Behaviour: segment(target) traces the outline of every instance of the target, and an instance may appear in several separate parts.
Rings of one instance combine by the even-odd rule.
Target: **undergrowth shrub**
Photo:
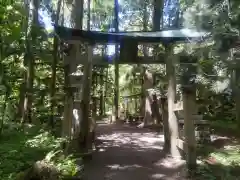
[[[4,124],[4,130],[0,138],[0,179],[3,180],[12,180],[21,178],[30,169],[38,163],[43,164],[43,162],[48,166],[54,167],[60,179],[65,176],[69,176],[70,177],[75,175],[79,169],[76,163],[76,159],[71,155],[66,156],[61,148],[61,144],[66,140],[62,138],[57,138],[52,135],[47,129],[43,129],[39,126],[25,125],[23,126],[19,124],[12,123],[12,124]]]

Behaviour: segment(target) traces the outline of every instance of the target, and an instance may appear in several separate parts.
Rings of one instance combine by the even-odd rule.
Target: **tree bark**
[[[235,101],[236,105],[235,104],[236,108],[236,119],[239,129],[240,127],[240,85],[239,87],[240,81],[240,74],[239,69],[234,69],[232,75],[233,73],[232,77],[233,75],[232,80],[233,78],[232,82],[233,80],[233,97]]]
[[[24,108],[24,102],[26,91],[26,74],[24,71],[24,75],[22,84],[20,86],[19,95],[18,110],[17,114],[17,118],[19,118],[20,122],[21,122],[25,121],[23,119],[25,109]]]
[[[99,107],[100,113],[98,114],[102,117],[104,113],[104,109],[103,111],[104,105],[103,106],[104,100],[104,69],[102,66],[101,70],[100,83],[101,88],[100,97],[100,103],[99,101],[100,105]]]
[[[89,45],[88,50],[88,60],[86,64],[84,66],[84,82],[83,80],[84,87],[82,92],[83,94],[83,98],[81,104],[81,111],[82,109],[81,115],[82,115],[81,119],[80,123],[81,121],[80,128],[81,126],[80,136],[82,147],[83,152],[87,152],[90,147],[90,144],[88,136],[89,134],[90,121],[89,117],[90,113],[90,105],[89,107],[90,99],[90,95],[92,79],[92,66],[93,68],[92,59],[93,49],[92,45]]]
[[[25,119],[24,120],[24,116],[26,113],[25,97],[27,92],[27,86],[26,88],[27,80],[27,71],[24,71],[23,74],[23,81],[20,87],[19,102],[18,108],[18,112],[19,118],[21,123],[24,123]],[[23,27],[25,35],[25,44],[26,48],[25,49],[24,62],[24,66],[27,66],[29,50],[28,30],[29,26],[29,17],[30,5],[28,1],[25,1],[24,7],[25,5],[25,11],[27,12],[26,17],[26,19],[23,24]]]
[[[240,57],[240,54],[238,52],[234,52],[234,49],[230,49],[231,58],[232,60],[236,65],[234,69],[232,71],[232,79],[233,91],[233,95],[235,100],[236,106],[236,119],[238,127],[240,128],[240,70],[239,72],[240,68],[240,64],[237,60],[238,57]]]
[[[156,104],[152,104],[153,102],[153,93],[149,92],[149,90],[153,88],[153,74],[149,72],[145,71],[144,81],[145,87],[145,99],[146,97],[145,111],[144,124],[146,124],[149,122],[153,122],[153,118],[154,116],[157,120],[159,117],[159,112],[154,112],[154,108],[158,108],[158,105]],[[161,0],[154,0],[153,5],[154,9],[153,14],[153,31],[157,31],[160,30],[160,22],[162,17],[163,5],[163,1]],[[145,9],[144,16],[144,26],[148,25],[147,24],[147,18],[146,11]],[[157,52],[157,46],[155,46],[154,49],[154,53],[156,56]],[[144,4],[144,8],[146,9],[146,1]],[[143,28],[146,29],[146,27]],[[145,52],[145,47],[144,50]],[[153,107],[154,106],[156,107]]]
[[[88,44],[87,48],[86,46],[88,56],[86,64],[84,64],[83,81],[82,97],[81,105],[80,124],[80,135],[79,133],[80,147],[82,152],[88,152],[89,149],[92,149],[91,144],[92,143],[89,138],[90,132],[89,133],[90,129],[91,121],[93,120],[90,120],[90,104],[91,96],[92,76],[92,72],[93,66],[92,62],[93,50],[93,46],[90,44]],[[90,0],[88,0],[88,16],[87,29],[90,30]]]
[[[115,67],[115,72],[114,70],[115,76],[115,80],[114,97],[114,107],[115,121],[118,121],[119,115],[119,65],[117,61],[116,60],[114,65]],[[118,32],[119,30],[119,16],[118,18],[119,13],[119,9],[118,9],[119,7],[118,0],[114,0],[114,24],[115,32]],[[117,60],[118,58],[118,44],[116,44],[115,47],[115,54]]]
[[[62,124],[62,136],[70,138],[71,137],[72,123],[72,112],[71,105],[73,97],[71,90],[69,88],[70,85],[69,80],[69,65],[64,67],[64,89],[65,93],[64,100],[64,118]]]
[[[68,124],[68,126],[66,130],[68,129],[69,136],[71,140],[69,146],[69,148],[78,149],[79,147],[79,132],[81,131],[81,127],[79,125],[81,122],[81,109],[80,104],[74,105],[74,99],[72,89],[68,88],[71,87],[70,82],[70,76],[69,67],[70,65],[69,65],[65,67],[65,84],[67,87],[65,103],[64,108],[66,110],[64,119],[65,123],[63,124]],[[73,4],[73,7],[71,15],[73,21],[74,27],[78,29],[82,29],[83,7],[83,0],[75,0]],[[72,45],[71,50],[73,50],[73,53],[76,53],[74,57],[79,58],[79,54],[81,53],[80,44],[81,43],[74,45]],[[78,119],[74,118],[77,117],[73,115],[74,111],[73,106],[76,110],[76,114],[79,118]],[[75,91],[79,92],[80,90],[79,91],[80,87]],[[81,83],[83,82],[78,82]]]
[[[50,97],[51,103],[51,111],[50,124],[53,129],[54,126],[54,109],[56,105],[55,99],[56,85],[56,68],[58,61],[58,49],[59,45],[58,38],[55,34],[54,38],[53,47],[53,59],[51,68],[52,72],[51,83]],[[59,21],[60,12],[62,1],[63,0],[58,0],[56,16],[55,17],[55,24],[57,25]]]
[[[143,116],[144,118],[145,114],[145,104],[146,100],[144,92],[145,92],[144,85],[144,77],[142,77],[141,88],[141,103],[140,108],[141,116]]]
[[[108,89],[108,79],[109,71],[108,73],[109,69],[109,65],[106,69],[105,81],[105,85],[104,89],[105,87],[104,94],[104,101],[103,106],[104,104],[103,110],[104,108],[103,112],[104,110],[104,116],[106,113],[106,103],[105,102],[107,97]]]
[[[156,93],[155,93],[151,96],[153,96],[152,99],[153,99],[152,106],[153,117],[155,124],[159,124],[158,125],[160,124],[162,120],[162,116],[161,116],[159,103],[158,98]]]
[[[145,116],[145,112],[146,114],[145,110],[146,98],[145,94],[144,79],[145,71],[146,71],[144,67],[140,68],[144,71],[142,74],[141,92],[142,93],[141,100],[141,106],[140,111],[141,109],[141,114],[144,118]],[[147,5],[147,1],[144,1],[143,8],[143,31],[147,31],[148,27],[148,16]],[[148,50],[146,46],[147,45],[143,45],[143,55],[145,58],[148,54]]]
[[[163,11],[164,0],[154,0],[153,3],[154,10],[153,11],[153,30],[155,31],[160,30],[160,26],[162,17]]]
[[[149,91],[153,88],[153,80],[152,73],[150,73],[150,72],[146,70],[144,76],[144,88],[145,92],[144,90],[145,98],[145,109],[144,122],[144,126],[150,124],[148,123],[152,123],[152,106],[151,108],[152,102],[152,92]]]
[[[4,102],[3,106],[1,110],[2,114],[0,125],[0,137],[2,135],[3,127],[4,122],[6,113],[7,102],[8,102],[10,91],[7,90],[5,93]]]
[[[26,112],[25,110],[24,117],[24,122],[27,122],[32,123],[32,112],[33,94],[34,75],[35,59],[34,53],[35,49],[31,48],[30,47],[30,43],[28,39],[27,41],[27,46],[26,44],[27,52],[27,68],[28,66],[27,73],[27,81],[26,86],[27,92],[25,98]],[[39,26],[38,16],[39,4],[39,0],[33,0],[33,19],[30,32],[31,38],[31,44],[33,44],[33,48],[36,44],[37,33],[37,29]]]

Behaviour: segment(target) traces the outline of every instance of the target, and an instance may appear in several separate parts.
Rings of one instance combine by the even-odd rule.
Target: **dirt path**
[[[163,145],[163,136],[147,129],[142,129],[120,125],[110,125],[102,123],[98,125],[97,133],[98,135],[98,141],[100,141],[98,148],[99,148],[98,152],[94,152],[93,159],[85,166],[84,175],[84,180],[178,180],[183,179],[179,177],[179,172],[182,167],[183,162],[178,161],[174,161],[169,158],[165,158],[162,151]]]

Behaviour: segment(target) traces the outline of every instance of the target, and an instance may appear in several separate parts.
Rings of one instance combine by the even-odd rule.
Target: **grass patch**
[[[17,176],[27,169],[31,167],[37,161],[43,160],[49,164],[53,165],[62,175],[69,176],[73,176],[77,172],[77,168],[75,163],[75,159],[71,156],[65,157],[61,150],[61,144],[64,140],[60,138],[56,138],[52,136],[50,132],[37,126],[26,125],[24,128],[19,125],[15,124],[5,125],[6,126],[0,140],[1,145],[0,148],[0,180],[10,180],[17,179]]]
[[[223,148],[212,151],[208,156],[210,161],[213,162],[212,164],[206,163],[201,164],[198,168],[197,175],[197,179],[195,180],[202,180],[206,179],[211,180],[238,180],[240,176],[240,145],[227,145],[229,146],[224,146]]]
[[[225,165],[225,166],[236,165],[240,166],[240,145],[230,145],[226,146],[222,149],[217,152],[214,152],[209,155],[215,159],[217,163]]]

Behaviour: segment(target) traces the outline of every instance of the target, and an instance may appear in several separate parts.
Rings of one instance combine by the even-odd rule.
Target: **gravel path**
[[[95,152],[91,161],[85,166],[84,175],[84,180],[177,180],[184,179],[179,177],[179,172],[181,171],[183,163],[182,161],[175,161],[169,158],[165,157],[162,151],[163,145],[163,135],[151,131],[147,129],[124,126],[125,125],[112,125],[101,123],[103,124],[98,124],[97,132],[98,138],[98,152]]]

